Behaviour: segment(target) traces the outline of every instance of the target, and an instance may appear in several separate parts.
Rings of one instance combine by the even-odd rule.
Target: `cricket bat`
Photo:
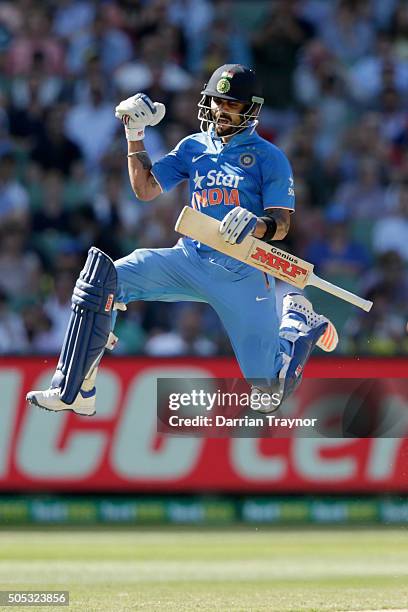
[[[314,265],[278,248],[249,235],[239,244],[231,245],[225,242],[219,233],[220,222],[186,205],[181,212],[175,226],[175,230],[216,250],[252,266],[281,280],[303,289],[308,285],[314,286],[354,305],[368,312],[371,308],[373,303],[360,297],[317,276],[313,271]]]

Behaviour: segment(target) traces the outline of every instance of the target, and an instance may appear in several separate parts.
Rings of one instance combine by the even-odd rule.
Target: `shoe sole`
[[[26,397],[26,401],[31,404],[39,408],[48,412],[56,413],[68,411],[69,410],[80,416],[93,417],[96,413],[96,409],[92,414],[88,413],[85,413],[77,412],[73,409],[68,407],[61,410],[54,410],[40,404],[36,398],[34,397],[33,397],[29,399],[27,398]]]
[[[319,339],[316,344],[320,349],[326,352],[332,352],[336,347],[338,343],[338,335],[336,330],[333,324],[328,320],[328,325],[325,331]]]

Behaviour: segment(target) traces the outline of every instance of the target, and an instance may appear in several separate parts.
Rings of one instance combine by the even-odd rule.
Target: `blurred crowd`
[[[122,99],[141,90],[167,106],[167,114],[160,126],[147,130],[145,145],[154,161],[165,154],[183,137],[198,130],[197,107],[200,91],[209,74],[222,63],[237,62],[253,65],[263,85],[265,99],[259,134],[283,148],[293,165],[298,208],[285,247],[316,264],[318,274],[375,301],[369,315],[335,299],[321,307],[340,327],[340,353],[393,355],[407,353],[408,273],[408,2],[396,0],[46,0],[0,0],[0,353],[41,354],[59,352],[70,311],[71,291],[89,246],[95,245],[116,259],[140,247],[171,247],[178,238],[172,229],[180,208],[188,201],[185,184],[149,203],[139,202],[131,191],[127,173],[126,144],[121,124],[114,118],[114,107]],[[117,353],[160,355],[231,355],[231,349],[215,313],[205,304],[170,304],[137,302],[119,317],[116,332],[120,338]]]

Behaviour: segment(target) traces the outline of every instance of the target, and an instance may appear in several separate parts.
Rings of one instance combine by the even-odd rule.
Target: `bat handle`
[[[373,304],[373,302],[364,299],[351,292],[346,290],[331,283],[323,279],[312,273],[309,278],[307,284],[314,286],[333,295],[350,303],[362,309],[367,312],[369,312]]]

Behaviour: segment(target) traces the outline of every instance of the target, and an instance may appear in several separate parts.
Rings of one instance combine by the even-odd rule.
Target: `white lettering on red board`
[[[17,403],[21,387],[21,374],[17,369],[5,368],[0,371],[0,388],[1,392],[0,409],[0,480],[6,477],[9,467],[9,463],[11,455],[11,448],[15,423],[17,415]]]
[[[199,458],[204,439],[183,436],[179,437],[167,436],[157,450],[153,446],[153,442],[156,437],[157,428],[156,385],[157,378],[200,378],[209,374],[203,368],[183,367],[154,367],[145,369],[139,376],[135,378],[129,387],[125,403],[123,415],[115,434],[111,459],[114,470],[123,478],[131,480],[136,479],[170,482],[187,476],[194,468]]]
[[[14,436],[22,394],[27,393],[22,384],[24,371],[17,367],[0,369],[0,387],[2,392],[0,416],[0,486],[11,488],[10,467],[13,463],[17,470],[30,483],[61,483],[89,482],[92,489],[92,479],[103,474],[101,468],[105,459],[111,470],[107,487],[116,481],[134,483],[162,483],[170,486],[174,482],[188,478],[197,466],[196,486],[200,488],[200,469],[208,484],[206,466],[201,461],[207,442],[204,438],[165,437],[156,448],[156,379],[168,377],[180,378],[205,377],[215,374],[204,367],[182,365],[148,366],[136,372],[129,384],[114,368],[101,368],[98,377],[98,414],[94,428],[92,419],[86,420],[86,426],[71,424],[62,445],[61,438],[68,418],[66,414],[51,414],[27,405],[20,423],[15,441]],[[391,484],[396,477],[396,466],[403,439],[389,438],[361,440],[322,438],[292,438],[285,448],[278,446],[274,454],[263,454],[261,440],[233,438],[222,443],[230,450],[217,459],[225,475],[218,483],[241,485],[277,483],[290,489],[292,480],[296,479],[294,490],[300,482],[323,485],[361,484],[361,488],[387,482]],[[48,371],[34,382],[36,388],[47,388],[52,372]],[[403,400],[393,396],[399,410],[407,407]],[[228,476],[231,468],[235,476]]]

